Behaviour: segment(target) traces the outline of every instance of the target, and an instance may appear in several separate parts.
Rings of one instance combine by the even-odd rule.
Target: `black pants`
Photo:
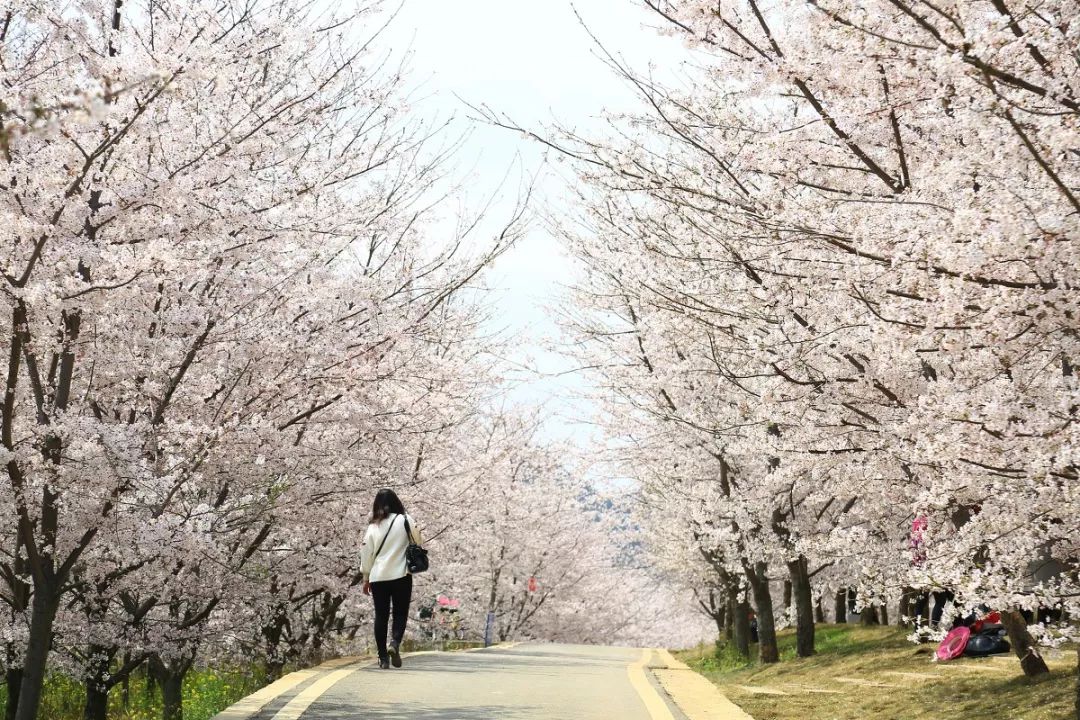
[[[370,583],[375,610],[374,631],[379,658],[384,660],[388,657],[387,640],[388,621],[392,612],[393,619],[391,636],[394,643],[400,643],[405,633],[411,597],[413,580],[411,574],[395,580]]]
[[[930,626],[935,628],[939,625],[942,618],[944,609],[946,604],[954,599],[953,593],[949,591],[936,591],[932,593],[923,593],[918,596],[915,605],[915,615],[919,618],[922,623],[926,622],[926,613],[932,596],[933,602],[933,608],[930,614]]]

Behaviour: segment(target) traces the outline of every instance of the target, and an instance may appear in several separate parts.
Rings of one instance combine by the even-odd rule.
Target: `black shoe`
[[[382,669],[389,669],[390,665],[389,661],[385,659],[380,659],[379,664],[379,668]]]
[[[399,668],[402,666],[402,662],[398,643],[393,643],[389,646],[388,650],[391,662],[395,668]]]

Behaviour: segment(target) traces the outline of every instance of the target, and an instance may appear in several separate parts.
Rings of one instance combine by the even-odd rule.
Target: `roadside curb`
[[[673,657],[670,652],[660,648],[657,652],[661,663],[648,666],[663,689],[682,713],[690,720],[754,720],[751,716],[726,697],[714,684],[704,677]]]
[[[356,656],[332,659],[315,667],[292,672],[240,700],[214,716],[211,720],[249,720],[276,699],[307,681],[328,671],[334,671],[356,664],[356,669],[372,662],[370,658]]]

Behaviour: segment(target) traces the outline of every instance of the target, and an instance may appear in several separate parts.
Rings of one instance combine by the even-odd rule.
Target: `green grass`
[[[191,671],[186,678],[184,688],[184,720],[207,720],[233,703],[261,687],[264,676],[261,668],[251,668],[222,671],[199,669]],[[84,696],[81,684],[66,676],[55,674],[47,680],[38,717],[50,720],[81,720]],[[110,694],[109,719],[114,720],[157,720],[161,715],[160,693],[153,687],[148,687],[144,676],[140,674],[131,680],[128,706],[123,707],[121,687],[117,687]],[[5,710],[7,699],[7,686],[0,684],[0,715]]]
[[[896,628],[847,625],[818,626],[815,657],[796,658],[794,633],[789,630],[779,633],[780,663],[769,666],[743,660],[728,647],[704,647],[680,653],[678,657],[718,685],[726,695],[758,720],[922,720],[927,717],[972,720],[1063,720],[1076,715],[1073,707],[1077,678],[1075,650],[1048,656],[1051,675],[1034,681],[1025,677],[1013,655],[1007,659],[960,659],[947,668],[931,663],[931,645],[913,645],[905,639],[906,631]],[[864,686],[842,682],[836,678],[853,678],[890,687]],[[780,695],[754,693],[749,688],[765,688],[788,693]]]

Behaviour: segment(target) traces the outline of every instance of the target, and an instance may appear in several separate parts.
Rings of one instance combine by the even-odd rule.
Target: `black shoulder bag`
[[[411,574],[417,574],[428,570],[429,566],[428,551],[421,546],[414,543],[410,525],[407,516],[405,518],[405,527],[407,534],[408,543],[405,554],[407,571]]]

